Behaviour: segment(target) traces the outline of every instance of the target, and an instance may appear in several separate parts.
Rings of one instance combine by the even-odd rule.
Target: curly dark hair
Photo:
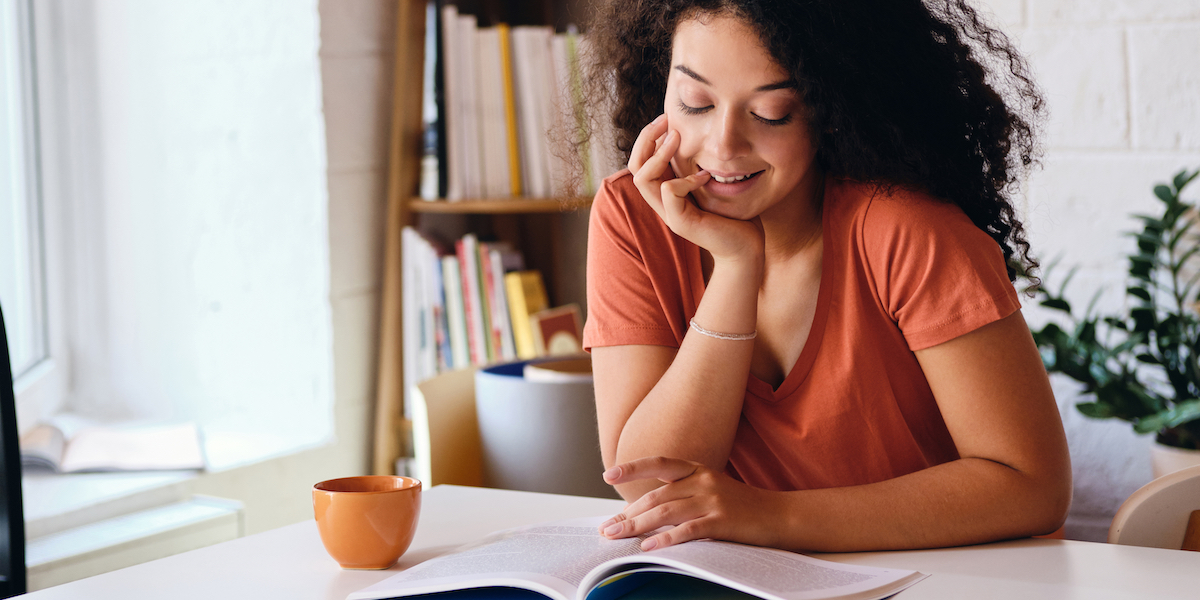
[[[705,15],[730,15],[749,22],[774,60],[792,75],[808,109],[809,127],[818,145],[817,161],[827,174],[883,186],[915,187],[958,204],[978,227],[989,234],[1003,250],[1011,281],[1021,274],[1031,278],[1037,265],[1010,197],[1039,156],[1035,133],[1045,107],[1025,61],[1004,34],[989,24],[964,0],[609,0],[598,5],[588,29],[589,49],[584,80],[590,111],[612,119],[616,149],[625,162],[641,129],[663,111],[674,33],[680,21]]]

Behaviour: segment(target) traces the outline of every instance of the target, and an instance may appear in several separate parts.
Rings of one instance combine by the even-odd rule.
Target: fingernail
[[[605,528],[603,533],[607,536],[613,536],[618,534],[622,531],[623,527],[623,523],[615,523],[610,525]]]
[[[662,123],[663,121],[666,117],[665,113],[661,114],[657,117],[656,117],[652,123],[656,125]]]
[[[694,174],[695,177],[700,178],[707,177],[711,175],[712,174],[705,170],[701,170]]]
[[[658,547],[658,541],[654,538],[649,538],[642,543],[641,547],[643,551],[650,551]]]
[[[617,522],[618,518],[614,517],[603,522],[599,527],[600,530],[603,530],[609,526]]]
[[[620,477],[622,471],[618,465],[607,470],[603,473],[603,477],[606,481],[610,481],[615,480]]]

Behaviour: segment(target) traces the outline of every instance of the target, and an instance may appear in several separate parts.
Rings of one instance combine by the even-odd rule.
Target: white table
[[[397,566],[387,571],[343,571],[325,553],[312,520],[29,594],[30,600],[77,599],[102,600],[147,599],[265,600],[278,598],[296,600],[344,600],[347,594],[372,584],[396,572],[499,529],[559,519],[614,513],[624,506],[620,501],[439,485],[424,494],[421,522],[413,545]],[[1063,599],[1200,599],[1200,553],[1120,546],[1083,542],[1032,539],[954,549],[826,555],[820,558],[849,563],[916,570],[933,575],[897,596],[901,600],[977,598]]]

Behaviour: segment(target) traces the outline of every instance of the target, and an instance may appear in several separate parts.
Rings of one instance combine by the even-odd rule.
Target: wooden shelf
[[[472,199],[452,202],[443,200],[428,201],[417,198],[411,199],[409,205],[411,211],[415,213],[474,214],[521,214],[566,212],[590,206],[592,199],[583,197],[574,198],[535,198]]]

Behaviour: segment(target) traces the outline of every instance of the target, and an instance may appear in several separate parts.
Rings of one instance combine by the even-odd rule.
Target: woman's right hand
[[[762,261],[765,237],[758,217],[750,221],[739,221],[704,211],[689,198],[689,194],[706,184],[712,176],[706,170],[678,179],[671,165],[671,161],[680,146],[681,139],[679,131],[670,129],[665,113],[643,128],[632,149],[628,166],[636,186],[647,203],[674,233],[708,251],[716,262],[755,260]]]

